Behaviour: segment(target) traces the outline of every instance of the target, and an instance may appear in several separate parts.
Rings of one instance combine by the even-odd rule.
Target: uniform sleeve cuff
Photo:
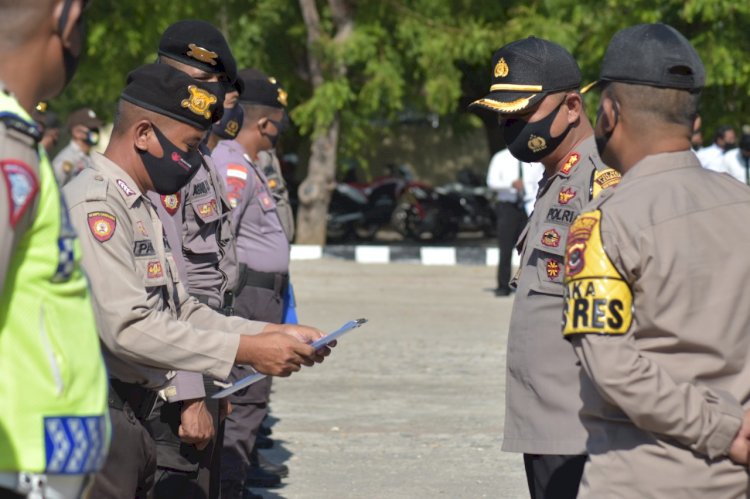
[[[718,395],[713,402],[717,404],[715,410],[718,415],[718,419],[715,431],[706,439],[705,445],[706,455],[713,459],[719,457],[728,455],[731,445],[740,429],[744,415],[742,407],[731,395],[713,389],[714,394]]]
[[[160,390],[159,395],[165,400],[170,403],[186,400],[205,398],[206,395],[203,380],[203,375],[199,373],[184,371],[179,371],[164,389]]]

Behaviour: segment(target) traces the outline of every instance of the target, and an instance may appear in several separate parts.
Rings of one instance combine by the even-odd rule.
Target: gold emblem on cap
[[[501,57],[494,69],[494,76],[497,78],[503,78],[507,76],[509,72],[508,66],[505,60]]]
[[[535,153],[539,152],[547,148],[546,142],[544,138],[532,134],[529,139],[527,145],[529,149]]]
[[[199,61],[215,66],[217,63],[215,59],[218,58],[218,54],[216,52],[210,51],[204,48],[192,43],[188,45],[189,51],[185,54]]]
[[[210,106],[218,101],[217,97],[206,90],[193,85],[187,87],[190,94],[188,98],[182,100],[181,106],[188,109],[195,114],[203,116],[206,119],[210,119],[212,114]]]
[[[287,105],[287,101],[288,93],[281,88],[277,88],[278,94],[277,99],[279,103],[286,107]]]
[[[226,130],[227,133],[233,136],[236,136],[239,130],[239,124],[236,120],[232,120],[227,123]]]
[[[38,112],[43,113],[47,111],[48,106],[47,102],[42,101],[38,103],[35,108]]]

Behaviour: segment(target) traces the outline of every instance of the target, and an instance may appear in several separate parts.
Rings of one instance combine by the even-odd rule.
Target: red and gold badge
[[[149,261],[147,265],[147,279],[154,279],[163,277],[163,269],[162,265],[160,261]]]
[[[561,238],[559,233],[554,229],[550,229],[545,231],[542,237],[541,241],[544,246],[553,247],[558,247],[560,243]]]
[[[164,195],[160,196],[162,204],[166,210],[170,215],[174,215],[177,211],[180,205],[181,199],[181,194],[179,193],[168,195]]]
[[[565,205],[569,203],[573,199],[577,196],[577,192],[570,187],[566,187],[559,192],[558,196],[558,200],[559,204]]]
[[[212,201],[198,205],[198,213],[203,217],[209,216],[216,211],[217,205],[215,200],[210,200]]]
[[[548,277],[552,280],[554,280],[558,278],[560,274],[560,265],[558,261],[554,259],[548,259],[546,262],[546,272]]]
[[[115,233],[117,223],[116,218],[114,215],[107,212],[98,211],[88,213],[88,225],[92,234],[98,241],[103,242],[108,241]]]
[[[567,175],[580,160],[580,154],[576,152],[572,152],[568,157],[565,162],[560,171],[563,174]]]
[[[589,239],[594,228],[598,221],[595,217],[583,215],[577,218],[571,227],[568,236],[566,254],[566,275],[570,277],[574,276],[581,272],[585,264],[585,260],[586,244]]]

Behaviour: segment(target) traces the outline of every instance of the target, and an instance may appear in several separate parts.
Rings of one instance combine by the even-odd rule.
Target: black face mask
[[[564,100],[544,118],[535,122],[529,122],[519,119],[505,125],[502,129],[503,137],[512,155],[517,159],[524,162],[538,162],[555,150],[568,134],[571,128],[570,124],[558,137],[550,137],[550,128],[560,109],[565,100]]]
[[[288,119],[285,114],[281,121],[274,120],[270,118],[267,118],[268,122],[272,123],[277,130],[277,134],[264,134],[269,140],[271,142],[272,148],[275,148],[278,142],[280,135],[284,133],[288,125]]]
[[[220,121],[219,121],[213,125],[212,132],[219,137],[223,139],[231,140],[236,138],[238,133],[242,126],[244,119],[244,112],[242,107],[237,103],[233,108],[225,109]]]
[[[154,191],[162,195],[174,194],[187,184],[199,169],[202,162],[202,157],[198,150],[186,152],[181,150],[168,140],[156,126],[152,124],[152,128],[163,150],[163,157],[155,157],[147,151],[139,151],[142,160],[147,172],[152,180]]]
[[[64,69],[65,71],[65,86],[67,86],[73,78],[77,69],[81,55],[85,52],[86,34],[83,12],[86,2],[83,2],[81,9],[82,11],[77,20],[72,32],[74,37],[80,37],[76,44],[74,41],[73,45],[78,45],[78,54],[74,53],[70,48],[62,44]],[[73,0],[66,0],[59,22],[58,28],[58,32],[61,38],[67,24],[69,15]]]
[[[725,152],[735,148],[736,147],[736,143],[734,142],[725,142],[723,149]]]

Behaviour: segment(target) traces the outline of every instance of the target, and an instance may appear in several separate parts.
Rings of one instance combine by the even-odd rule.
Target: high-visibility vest
[[[54,474],[79,474],[93,472],[102,467],[110,439],[107,396],[108,384],[86,278],[80,267],[80,248],[48,159],[43,149],[37,146],[39,164],[37,206],[33,223],[21,236],[13,251],[0,298],[0,472],[18,471]],[[33,125],[31,118],[11,95],[0,91],[0,118],[12,115]],[[0,150],[2,166],[13,161],[12,152]],[[5,180],[12,196],[12,180],[4,169]]]

